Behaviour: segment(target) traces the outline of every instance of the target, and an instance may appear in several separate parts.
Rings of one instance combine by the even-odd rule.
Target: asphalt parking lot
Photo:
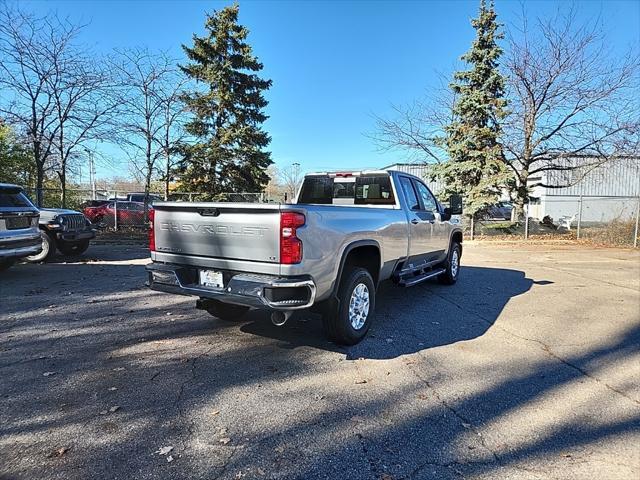
[[[637,251],[564,246],[466,245],[460,281],[453,288],[430,282],[407,290],[385,284],[378,295],[376,319],[369,336],[359,345],[346,349],[325,341],[318,317],[299,316],[280,328],[273,326],[264,313],[253,313],[242,323],[226,323],[194,309],[194,299],[153,292],[144,287],[147,251],[139,246],[92,246],[82,261],[16,266],[0,276],[0,479],[237,479],[334,479],[565,478],[636,479],[640,477],[640,255]]]

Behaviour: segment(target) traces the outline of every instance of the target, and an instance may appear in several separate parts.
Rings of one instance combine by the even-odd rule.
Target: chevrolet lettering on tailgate
[[[174,232],[193,233],[199,233],[211,235],[224,235],[247,236],[263,236],[268,229],[267,227],[255,226],[222,225],[192,224],[182,224],[166,222],[160,223],[160,229]]]

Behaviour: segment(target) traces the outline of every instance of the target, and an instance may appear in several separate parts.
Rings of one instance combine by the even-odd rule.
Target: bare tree
[[[447,160],[446,148],[444,142],[445,128],[452,120],[455,97],[451,89],[441,88],[436,90],[423,100],[416,100],[412,104],[404,106],[392,106],[393,114],[389,117],[375,117],[376,125],[376,131],[368,136],[373,139],[381,151],[401,150],[407,153],[412,160],[428,163],[439,163]]]
[[[84,142],[96,136],[113,107],[105,103],[103,92],[107,79],[106,74],[98,69],[93,55],[75,41],[83,27],[52,15],[37,17],[3,3],[0,8],[0,87],[5,91],[0,103],[0,112],[26,136],[31,146],[36,173],[36,198],[38,205],[42,206],[42,189],[46,173],[54,169],[60,178],[62,205],[66,200],[66,181],[69,160],[75,157],[80,158],[75,152]]]
[[[117,123],[122,135],[119,141],[131,159],[131,165],[144,178],[145,192],[145,213],[152,179],[158,170],[157,164],[160,158],[172,154],[174,143],[166,139],[173,134],[180,109],[176,107],[178,100],[176,91],[170,87],[177,84],[178,74],[175,61],[166,55],[153,53],[146,49],[129,49],[118,52],[117,58],[112,62],[114,71],[118,77],[118,103],[120,107],[117,117]]]
[[[187,111],[182,100],[182,91],[187,79],[183,77],[172,82],[166,82],[159,90],[158,94],[162,101],[162,107],[161,107],[163,118],[161,131],[161,135],[156,139],[164,157],[162,176],[164,187],[164,199],[168,201],[170,184],[176,167],[180,161],[179,146],[186,137],[186,132],[183,127],[186,120]]]
[[[303,177],[301,172],[299,163],[294,163],[286,168],[279,171],[280,182],[288,199],[291,200],[295,195],[299,186],[302,182]]]
[[[61,55],[77,33],[78,27],[64,23],[54,22],[48,18],[38,18],[13,8],[4,3],[0,7],[0,86],[3,92],[0,102],[0,113],[19,131],[23,132],[31,146],[36,175],[36,203],[41,207],[43,196],[43,184],[47,170],[51,168],[50,162],[57,130],[55,102],[50,85],[60,82],[51,56]]]
[[[62,207],[66,206],[66,191],[69,163],[74,159],[85,158],[75,153],[88,141],[107,138],[111,133],[111,115],[117,106],[108,92],[110,85],[109,76],[92,60],[83,51],[70,52],[67,58],[53,57],[54,69],[64,74],[57,84],[49,80],[54,103],[56,135],[54,141],[57,154],[55,169],[60,181]]]
[[[524,14],[521,27],[511,29],[506,58],[506,67],[509,79],[509,115],[503,123],[502,143],[506,162],[514,174],[514,217],[520,218],[531,187],[538,186],[560,188],[579,181],[590,170],[601,165],[616,155],[630,151],[637,151],[640,114],[637,101],[640,96],[637,74],[638,70],[638,58],[630,54],[618,59],[608,47],[604,36],[595,24],[578,24],[574,8],[548,19],[538,19],[534,31],[529,29]],[[544,172],[567,172],[563,181],[545,184],[539,180]]]

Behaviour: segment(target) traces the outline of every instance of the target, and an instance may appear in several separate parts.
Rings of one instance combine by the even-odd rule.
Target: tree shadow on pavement
[[[473,358],[454,371],[430,354],[448,350],[436,348],[481,337],[497,320],[510,299],[529,291],[535,282],[518,270],[466,267],[456,287],[428,283],[407,290],[385,284],[379,292],[377,318],[366,340],[356,347],[342,348],[326,342],[318,318],[293,320],[283,328],[273,327],[264,313],[253,311],[242,325],[224,322],[194,309],[193,300],[144,290],[144,265],[90,264],[29,266],[15,275],[3,298],[0,349],[0,479],[142,478],[146,479],[237,478],[309,479],[346,478],[352,480],[422,478],[498,477],[511,468],[525,478],[553,478],[528,464],[538,458],[551,458],[558,473],[577,466],[565,454],[590,451],[640,428],[638,400],[621,388],[601,382],[598,368],[612,368],[638,356],[640,330],[637,326],[602,346],[561,357],[534,341],[509,358]],[[583,381],[598,384],[598,393],[576,401],[577,408],[552,425],[538,425],[530,413],[562,391],[572,393]],[[367,365],[385,365],[363,384],[357,382]],[[24,297],[32,289],[61,296],[54,306],[42,293]],[[173,462],[156,452],[163,446],[172,446]],[[605,405],[616,414],[598,416]],[[410,363],[397,358],[416,352]],[[36,271],[50,281],[40,286]],[[518,427],[525,431],[521,436],[509,436]],[[377,361],[342,361],[346,358]],[[469,386],[480,377],[480,386]],[[527,348],[537,353],[529,358]]]

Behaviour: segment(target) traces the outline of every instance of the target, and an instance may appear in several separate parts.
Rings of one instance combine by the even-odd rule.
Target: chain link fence
[[[523,239],[560,239],[589,242],[595,244],[615,246],[630,246],[637,247],[640,243],[640,197],[590,196],[557,196],[555,197],[546,197],[543,201],[530,203],[527,207],[526,221],[514,222],[505,218],[481,218],[475,220],[474,233],[475,238]],[[471,237],[471,221],[466,216],[463,221],[465,235]]]

